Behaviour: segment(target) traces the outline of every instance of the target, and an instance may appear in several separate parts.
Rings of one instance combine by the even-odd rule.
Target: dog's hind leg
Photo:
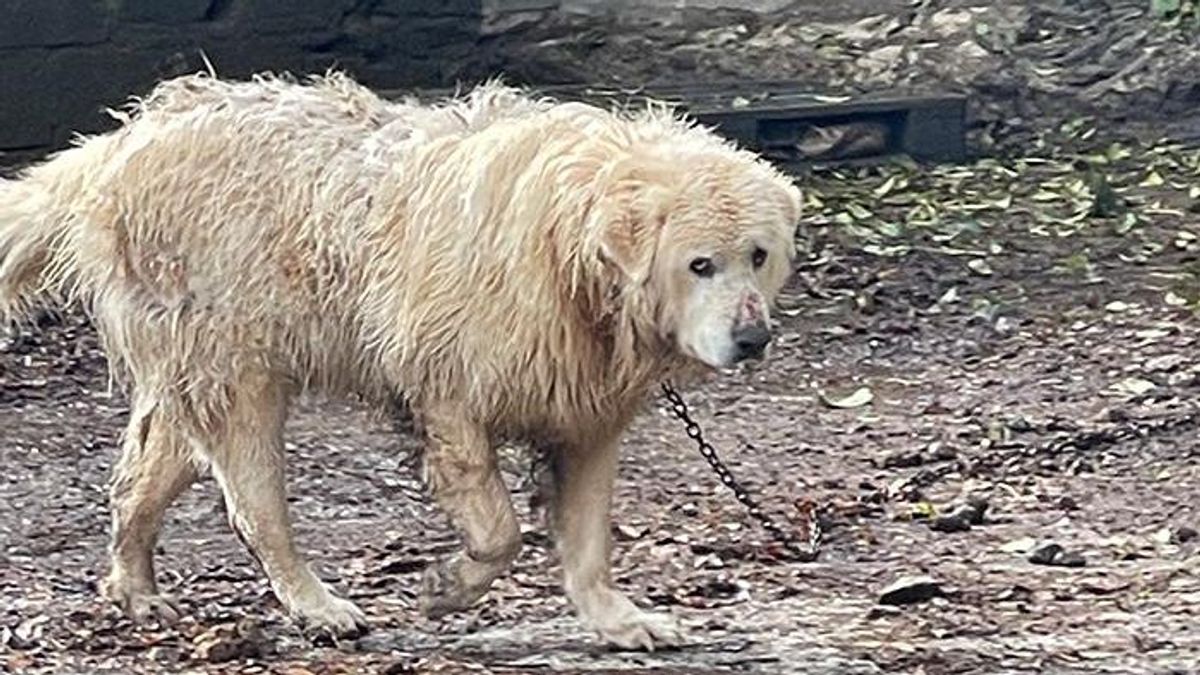
[[[264,570],[277,597],[294,617],[308,626],[341,634],[354,633],[366,627],[365,615],[352,603],[334,595],[314,573],[295,547],[285,497],[283,433],[288,398],[284,388],[267,375],[247,375],[230,388],[232,398],[221,405],[223,409],[212,433],[196,439],[210,459],[213,472],[223,491],[230,525]]]
[[[102,593],[135,620],[173,621],[179,617],[173,605],[157,591],[153,560],[153,552],[165,511],[178,495],[197,478],[197,470],[185,440],[162,416],[153,397],[135,392],[130,422],[123,440],[122,455],[115,469],[110,489],[112,516],[112,536],[110,548],[110,570],[102,585]]]
[[[427,616],[434,617],[469,607],[486,592],[494,580],[508,569],[521,548],[521,536],[511,498],[498,469],[495,452],[486,431],[450,407],[425,412],[423,420],[428,442],[425,465],[426,480],[436,500],[464,538],[464,549],[447,560],[426,569],[421,596],[421,608]]]
[[[557,546],[562,560],[565,589],[583,621],[607,641],[623,648],[651,649],[680,642],[681,630],[671,616],[642,611],[624,594],[614,587],[611,577],[611,544],[609,515],[619,456],[619,444],[614,440],[606,443],[584,443],[555,449],[551,456],[552,469],[555,481],[553,519]]]

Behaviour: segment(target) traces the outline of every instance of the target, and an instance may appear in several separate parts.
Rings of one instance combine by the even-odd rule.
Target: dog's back
[[[358,229],[372,207],[371,192],[412,146],[546,109],[546,104],[502,86],[483,86],[468,96],[437,107],[388,102],[336,73],[300,84],[268,76],[235,83],[201,75],[165,81],[128,111],[112,113],[124,124],[117,131],[89,139],[26,172],[20,180],[0,182],[0,312],[12,318],[43,296],[69,296],[91,305],[117,375],[151,364],[160,371],[152,376],[194,389],[207,372],[216,381],[252,362],[336,389],[371,389],[370,365],[347,346],[360,342],[354,313],[364,284],[369,234]]]
[[[117,132],[85,141],[4,187],[0,235],[4,253],[4,306],[13,311],[37,290],[65,291],[91,305],[116,372],[153,367],[137,379],[169,380],[185,388],[204,386],[204,373],[223,379],[214,369],[242,369],[252,361],[290,371],[279,359],[283,348],[299,351],[312,344],[338,344],[341,339],[305,340],[300,336],[315,330],[344,330],[345,296],[335,303],[329,287],[348,283],[355,272],[335,233],[318,231],[329,224],[309,216],[313,213],[349,213],[366,208],[366,177],[329,182],[338,188],[327,191],[322,177],[332,172],[369,173],[372,167],[338,155],[354,152],[366,135],[388,121],[386,104],[366,93],[349,90],[337,79],[303,87],[272,80],[230,84],[202,77],[171,81],[157,88]],[[317,354],[292,354],[298,358],[322,358]]]

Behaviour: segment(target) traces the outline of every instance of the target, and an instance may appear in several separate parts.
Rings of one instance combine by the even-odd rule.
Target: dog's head
[[[602,233],[601,256],[621,270],[623,296],[640,307],[640,315],[653,325],[654,332],[682,355],[712,367],[726,367],[743,360],[762,357],[770,339],[770,311],[776,296],[791,273],[795,252],[794,237],[801,206],[799,190],[779,172],[749,153],[724,148],[683,163],[631,157],[616,187],[620,205]]]

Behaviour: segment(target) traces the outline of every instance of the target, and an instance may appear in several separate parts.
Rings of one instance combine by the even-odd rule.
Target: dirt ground
[[[304,634],[283,616],[265,581],[228,529],[213,481],[199,483],[171,510],[160,549],[159,577],[187,617],[175,628],[134,627],[96,597],[107,536],[106,480],[127,409],[120,393],[111,393],[93,331],[79,314],[45,318],[0,340],[0,648],[0,668],[12,672],[317,672],[501,672],[842,673],[1195,672],[1200,660],[1200,445],[1200,333],[1199,150],[1149,142],[1095,147],[1082,123],[1067,130],[1061,144],[1031,147],[1027,157],[940,168],[903,166],[815,171],[804,178],[810,208],[798,275],[782,300],[778,338],[767,363],[717,377],[684,393],[706,433],[744,482],[784,520],[799,497],[820,503],[826,533],[818,562],[790,563],[721,486],[660,401],[649,405],[626,440],[614,529],[618,581],[645,604],[680,615],[691,632],[685,648],[649,654],[609,651],[580,629],[563,598],[546,534],[528,508],[528,459],[517,449],[503,454],[527,524],[526,546],[516,566],[475,609],[438,622],[420,617],[414,597],[422,567],[457,544],[418,483],[418,439],[344,402],[306,401],[289,426],[291,500],[300,543],[321,573],[369,613],[371,632],[336,645]],[[928,575],[938,593],[910,604],[880,604],[884,587],[909,575]],[[966,527],[950,515],[968,498],[987,500],[983,522]],[[1064,549],[1049,565],[1031,562],[1032,552],[1053,541]]]

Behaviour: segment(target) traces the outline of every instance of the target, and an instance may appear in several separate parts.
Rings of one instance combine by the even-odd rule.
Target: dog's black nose
[[[760,323],[753,323],[735,328],[732,335],[736,350],[736,359],[739,361],[752,358],[760,358],[771,339],[771,335],[766,326]]]

